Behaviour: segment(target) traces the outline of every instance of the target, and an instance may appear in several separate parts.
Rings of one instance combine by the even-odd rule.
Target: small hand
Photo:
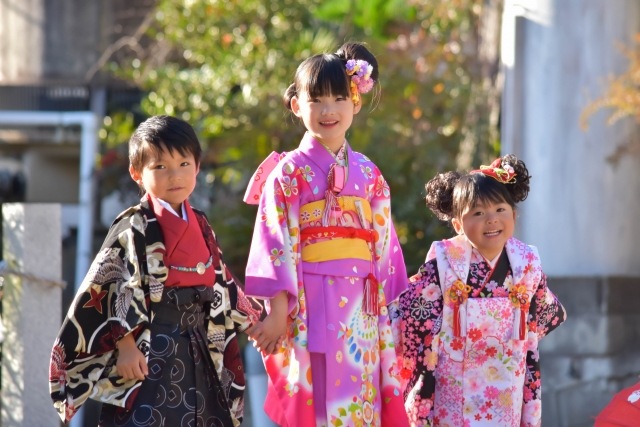
[[[287,323],[287,316],[285,315],[283,319],[281,315],[272,311],[264,320],[265,321],[256,324],[246,331],[250,338],[254,341],[254,345],[263,355],[268,354],[274,354],[280,349],[286,333]]]
[[[116,368],[118,373],[123,379],[128,380],[133,379],[144,380],[148,372],[146,360],[143,354],[137,347],[132,335],[128,334],[117,343],[118,353],[118,357],[116,363]]]

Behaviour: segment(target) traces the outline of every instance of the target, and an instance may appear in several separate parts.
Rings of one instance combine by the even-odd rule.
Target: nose
[[[182,171],[178,168],[173,168],[175,169],[170,169],[169,176],[169,178],[171,181],[175,181],[180,179],[181,177],[181,173]]]
[[[323,105],[321,111],[322,114],[325,115],[332,113],[332,105],[328,103],[323,103]]]

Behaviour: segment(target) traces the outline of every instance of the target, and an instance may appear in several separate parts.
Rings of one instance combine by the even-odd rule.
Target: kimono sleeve
[[[299,227],[300,179],[297,168],[292,162],[286,162],[283,166],[275,170],[269,175],[260,199],[246,271],[245,280],[245,288],[247,295],[268,299],[285,290],[288,295],[288,307],[290,313],[296,309],[297,305],[299,275],[298,268],[300,260],[299,247],[300,232]]]
[[[432,421],[432,411],[435,389],[435,378],[434,374],[437,363],[438,340],[437,336],[440,330],[443,301],[438,275],[436,261],[434,260],[424,264],[415,275],[410,278],[408,288],[402,292],[399,298],[401,318],[402,344],[403,363],[402,374],[405,403],[405,408],[412,426],[430,426]]]
[[[131,331],[135,331],[141,351],[148,350],[148,339],[141,341],[139,326],[148,324],[148,285],[143,284],[143,267],[139,261],[146,258],[144,233],[145,221],[140,214],[129,215],[125,213],[114,222],[110,229],[101,249],[93,261],[67,313],[52,349],[49,378],[51,396],[55,407],[64,421],[68,421],[90,395],[94,387],[108,375],[105,368],[112,355],[117,341]]]
[[[532,299],[530,310],[531,321],[530,326],[534,327],[539,339],[541,339],[556,328],[566,320],[566,310],[556,296],[547,285],[547,277],[543,272],[536,292]]]
[[[384,284],[384,290],[387,304],[393,302],[406,287],[406,281],[407,275],[402,250],[396,233],[391,214],[390,191],[388,184],[377,168],[371,203],[373,222],[373,227],[379,239],[375,242],[375,256],[378,272],[378,280]]]

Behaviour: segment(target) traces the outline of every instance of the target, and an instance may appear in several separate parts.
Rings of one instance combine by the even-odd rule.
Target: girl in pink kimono
[[[246,273],[246,290],[249,295],[266,299],[269,313],[253,335],[256,346],[262,350],[269,381],[265,411],[280,426],[408,426],[401,393],[397,349],[389,318],[389,306],[406,286],[404,261],[391,218],[389,187],[376,165],[362,154],[352,150],[345,137],[354,117],[361,109],[361,95],[374,87],[378,72],[376,59],[363,44],[347,43],[334,54],[315,55],[298,66],[294,82],[284,94],[285,105],[304,123],[307,130],[297,150],[269,158],[258,170],[248,193],[257,188],[259,207]],[[272,172],[264,179],[271,159]]]
[[[563,307],[547,286],[547,279],[542,271],[537,249],[513,238],[516,204],[528,197],[530,176],[524,162],[511,155],[507,155],[462,177],[457,171],[440,174],[427,183],[427,206],[442,220],[450,220],[457,234],[454,238],[433,243],[428,253],[426,262],[410,280],[409,288],[400,295],[401,325],[403,341],[403,377],[407,382],[405,393],[405,406],[412,426],[541,426],[541,385],[538,341],[564,321],[566,315]]]

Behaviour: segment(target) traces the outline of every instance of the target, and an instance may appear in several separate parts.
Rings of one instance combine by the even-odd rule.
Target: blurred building
[[[610,124],[606,120],[612,112],[605,109],[590,117],[587,128],[581,126],[581,117],[588,105],[606,92],[610,76],[622,74],[630,64],[620,48],[638,49],[634,41],[640,32],[640,3],[636,0],[509,0],[505,2],[502,56],[505,74],[502,114],[502,151],[515,153],[525,160],[532,176],[531,192],[520,210],[516,234],[525,241],[538,247],[550,286],[563,302],[568,312],[568,321],[542,341],[543,427],[585,427],[593,425],[594,417],[617,391],[637,381],[640,368],[640,225],[636,218],[640,211],[640,161],[637,148],[640,125],[633,117]]]
[[[155,0],[11,0],[0,3],[0,107],[0,111],[52,111],[56,112],[91,111],[101,120],[107,111],[113,108],[133,105],[139,97],[138,91],[106,76],[99,69],[103,56],[122,37],[133,34],[149,12]],[[77,126],[9,125],[4,123],[0,129],[0,190],[0,200],[10,199],[31,202],[58,202],[68,204],[77,203],[80,147],[80,131]],[[15,176],[16,185],[4,186],[2,177],[8,174]]]
[[[111,110],[126,109],[139,103],[140,93],[136,88],[130,87],[100,71],[105,62],[119,55],[120,42],[135,33],[152,10],[156,0],[7,0],[0,3],[0,202],[61,203],[63,227],[66,237],[62,243],[63,257],[63,278],[68,285],[65,291],[65,302],[67,306],[75,291],[80,239],[76,238],[82,214],[81,203],[82,124],[73,116],[78,112],[94,116],[97,127]],[[73,421],[77,425],[96,425],[96,405],[87,405],[87,409]],[[97,230],[94,242],[92,221],[88,221],[87,246],[100,244],[104,236],[103,230]],[[90,169],[85,188],[95,185],[95,175]],[[53,406],[36,410],[49,411],[55,419]],[[91,257],[96,252],[85,250]]]

